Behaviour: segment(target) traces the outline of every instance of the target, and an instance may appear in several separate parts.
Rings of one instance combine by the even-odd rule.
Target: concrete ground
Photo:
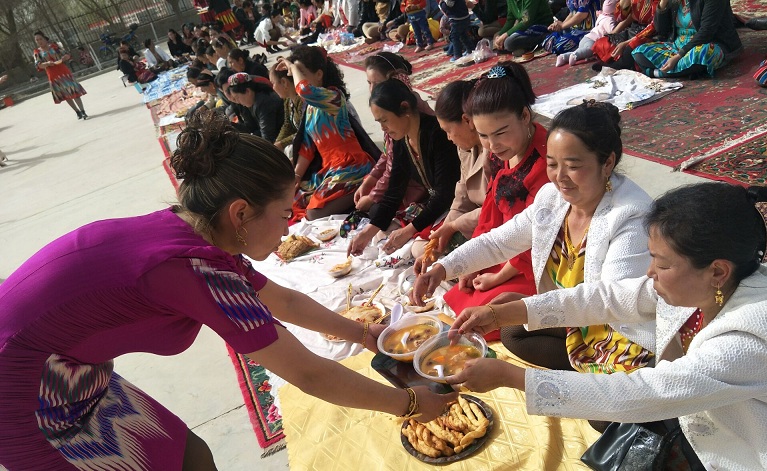
[[[165,207],[174,201],[174,191],[161,164],[163,157],[149,112],[134,88],[122,86],[118,71],[82,81],[88,93],[83,100],[90,119],[81,122],[66,104],[54,105],[49,94],[36,97],[0,111],[0,149],[7,153],[10,165],[0,169],[0,248],[0,282],[45,244],[78,227],[95,220],[143,214]],[[181,355],[165,357],[142,354],[127,355],[116,360],[116,371],[150,394],[179,416],[210,445],[220,470],[287,469],[287,453],[283,451],[263,460],[248,417],[223,341],[205,327],[193,346]],[[702,180],[697,177],[672,172],[669,167],[625,155],[619,170],[633,179],[654,197],[681,184]],[[371,117],[367,105],[367,86],[364,74],[358,70],[344,69],[354,105],[362,117],[364,126],[378,143],[382,140],[380,129]]]

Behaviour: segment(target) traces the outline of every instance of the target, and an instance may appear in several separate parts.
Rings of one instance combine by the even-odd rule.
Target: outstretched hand
[[[425,386],[417,386],[413,387],[418,403],[418,410],[419,416],[413,418],[420,422],[428,422],[435,419],[445,411],[448,404],[457,400],[459,396],[457,392],[446,394],[438,394],[431,391]]]
[[[488,358],[481,358],[473,360],[466,361],[465,368],[461,372],[446,379],[448,383],[459,389],[464,388],[470,391],[482,393],[502,387],[512,387],[524,391],[524,369],[501,360]]]
[[[446,272],[443,266],[439,263],[435,263],[429,271],[418,275],[417,279],[409,296],[411,303],[418,306],[422,306],[425,304],[424,297],[428,299],[432,297],[436,289],[445,278]]]
[[[366,338],[364,347],[373,352],[378,353],[377,340],[380,335],[386,327],[386,326],[379,324],[374,323],[370,323],[368,327],[368,334]]]
[[[484,336],[485,335],[500,328],[496,316],[491,309],[486,305],[465,308],[453,323],[448,333],[449,338],[454,338],[465,333],[474,332]]]

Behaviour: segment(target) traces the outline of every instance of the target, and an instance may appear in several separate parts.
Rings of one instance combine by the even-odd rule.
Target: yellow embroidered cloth
[[[336,406],[308,395],[288,383],[279,390],[284,429],[287,439],[290,470],[382,470],[401,471],[434,469],[438,467],[420,461],[408,453],[402,445],[400,437],[401,422],[387,414]],[[580,462],[580,456],[599,435],[585,420],[564,419],[527,415],[524,393],[508,388],[502,388],[485,394],[469,393],[485,401],[495,413],[494,426],[487,442],[479,451],[467,458],[438,468],[446,470],[580,470],[588,468]],[[367,351],[340,362],[347,367],[384,384],[389,383],[369,366],[374,354]],[[527,366],[514,357],[499,343],[491,345],[501,358],[521,366]]]

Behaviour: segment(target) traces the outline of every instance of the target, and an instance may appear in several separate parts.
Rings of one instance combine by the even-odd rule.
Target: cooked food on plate
[[[420,423],[411,419],[403,425],[402,433],[416,451],[431,458],[449,457],[462,452],[472,445],[475,441],[485,436],[491,424],[480,406],[460,395],[458,401],[452,404],[446,413],[427,423]]]
[[[338,264],[334,265],[329,271],[328,269],[329,274],[335,277],[341,277],[347,275],[351,271],[353,258],[350,255],[345,262]]]
[[[319,246],[319,245],[309,238],[305,236],[291,234],[281,243],[277,250],[277,254],[285,261],[289,261],[296,257],[301,255]]]

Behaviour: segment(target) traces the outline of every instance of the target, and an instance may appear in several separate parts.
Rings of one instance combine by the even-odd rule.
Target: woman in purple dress
[[[0,464],[11,471],[47,469],[215,470],[211,450],[178,417],[113,371],[113,358],[130,352],[150,352],[163,355],[179,354],[192,344],[203,323],[218,333],[236,352],[243,353],[306,392],[337,404],[409,416],[421,413],[419,420],[433,420],[454,395],[440,396],[421,388],[400,391],[367,379],[333,361],[313,355],[273,317],[373,347],[382,326],[351,322],[319,305],[304,294],[274,284],[253,269],[242,255],[261,261],[274,251],[287,231],[293,198],[294,168],[279,150],[258,138],[238,133],[225,119],[211,112],[196,115],[181,135],[170,165],[182,182],[179,191],[180,205],[144,216],[95,222],[57,239],[28,260],[0,286]]]

